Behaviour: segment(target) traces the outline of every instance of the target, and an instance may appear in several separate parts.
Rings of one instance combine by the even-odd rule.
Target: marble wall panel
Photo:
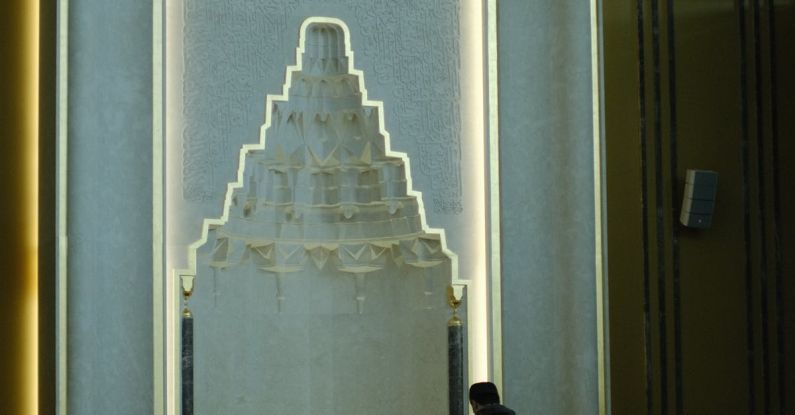
[[[540,1],[501,1],[498,5],[499,36],[501,199],[504,377],[504,401],[518,413],[573,414],[597,414],[596,298],[595,294],[594,245],[593,148],[589,2],[544,0]]]
[[[328,16],[343,19],[350,27],[357,68],[364,71],[370,98],[387,102],[386,127],[392,134],[395,150],[426,155],[412,166],[417,187],[434,196],[427,202],[430,211],[448,214],[460,213],[462,209],[462,185],[460,176],[459,45],[459,0],[428,1],[353,1],[286,0],[265,2],[241,0],[185,0],[183,7],[182,136],[183,150],[181,180],[183,200],[193,203],[211,202],[213,207],[217,206],[228,182],[234,178],[238,150],[242,144],[256,142],[264,116],[264,95],[281,93],[286,66],[294,64],[299,24],[308,16]]]
[[[68,218],[69,253],[68,266],[68,413],[78,415],[121,413],[142,414],[153,412],[152,267],[152,1],[110,2],[99,0],[74,0],[69,2],[69,13]]]
[[[595,312],[593,273],[593,217],[590,72],[590,33],[587,4],[571,1],[499,2],[500,42],[503,249],[505,401],[520,413],[595,414],[597,402]],[[151,170],[151,2],[104,2],[96,0],[71,0],[70,5],[70,156],[69,413],[152,413]],[[379,31],[395,22],[417,23],[432,17],[457,24],[455,2],[441,2],[439,11],[427,11],[427,1],[400,2],[407,15],[388,10],[385,5],[399,2],[373,1],[378,13],[356,2],[285,1],[294,14],[274,17],[259,29],[242,28],[243,33],[225,37],[232,42],[250,32],[297,38],[297,32],[262,32],[280,24],[296,26],[306,16],[317,14],[371,19],[368,27],[351,24],[358,67],[364,70],[371,98],[387,101],[387,111],[410,115],[406,123],[386,118],[386,127],[395,136],[411,137],[418,129],[437,132],[404,144],[393,139],[393,148],[420,155],[414,161],[416,187],[426,192],[429,215],[455,214],[462,187],[454,174],[434,185],[435,169],[451,172],[433,162],[456,163],[455,130],[461,115],[443,106],[455,101],[459,89],[448,83],[441,92],[451,97],[429,106],[441,116],[431,117],[411,103],[435,102],[430,91],[443,86],[425,81],[422,91],[405,91],[411,73],[434,67],[454,72],[459,65],[412,55],[413,50],[401,51],[405,40]],[[275,77],[268,80],[247,79],[243,86],[215,79],[233,92],[258,84],[256,95],[219,106],[215,111],[231,114],[236,105],[254,113],[236,115],[255,128],[240,132],[232,148],[256,139],[266,93],[281,90],[283,68],[294,60],[294,42],[273,41],[285,50],[270,50],[266,60],[245,63]],[[213,176],[180,162],[192,190],[180,193],[188,206],[208,203],[204,190],[226,183],[235,166],[225,173],[210,148],[185,147],[184,153],[208,153],[207,167]],[[417,39],[441,50],[456,50],[453,40],[430,32]],[[386,63],[370,54],[385,49],[399,52]],[[225,68],[216,66],[200,69],[221,74]],[[429,25],[429,32],[449,30],[441,25]],[[436,141],[446,131],[448,148]],[[251,2],[253,7],[269,8],[269,2]],[[422,158],[435,146],[439,156]],[[456,74],[449,73],[438,78],[454,79]],[[218,202],[207,209],[217,213]],[[206,213],[197,208],[195,217]]]

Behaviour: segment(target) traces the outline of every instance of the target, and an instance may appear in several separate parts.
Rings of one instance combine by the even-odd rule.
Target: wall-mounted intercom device
[[[681,212],[680,217],[680,221],[683,225],[693,228],[706,229],[711,226],[714,208],[718,178],[717,172],[705,170],[700,170],[688,169],[686,176],[686,183]]]

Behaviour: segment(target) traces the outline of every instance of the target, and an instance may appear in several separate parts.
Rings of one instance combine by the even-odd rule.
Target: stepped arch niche
[[[195,275],[195,288],[189,304],[194,316],[194,400],[196,413],[343,414],[442,414],[448,412],[447,322],[452,313],[447,304],[447,287],[452,285],[460,296],[464,282],[457,277],[457,257],[446,248],[444,231],[426,226],[421,194],[412,189],[408,155],[391,151],[382,102],[368,100],[362,72],[355,69],[348,28],[340,19],[313,17],[302,23],[295,65],[288,67],[282,95],[266,97],[266,122],[261,126],[259,143],[241,147],[236,181],[228,185],[221,218],[204,220],[202,238],[188,248],[190,269],[176,271],[176,275]]]

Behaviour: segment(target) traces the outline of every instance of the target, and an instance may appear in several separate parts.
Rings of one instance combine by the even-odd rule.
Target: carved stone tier
[[[287,100],[272,100],[264,149],[248,151],[244,160],[242,185],[232,191],[227,222],[209,229],[207,242],[199,251],[200,257],[212,267],[230,268],[252,260],[261,270],[289,269],[293,271],[304,269],[309,258],[324,257],[322,268],[316,260],[314,269],[321,270],[326,266],[355,273],[391,267],[400,268],[406,264],[425,268],[435,266],[450,258],[443,252],[440,235],[425,231],[418,195],[410,192],[406,160],[391,154],[381,123],[380,106],[365,104],[360,74],[349,71],[349,57],[346,53],[345,32],[338,24],[314,23],[306,27],[304,49],[299,67],[288,74]]]
[[[373,413],[395,415],[414,413],[434,414],[447,412],[447,287],[451,282],[455,256],[446,250],[443,232],[426,227],[421,195],[412,189],[407,156],[390,151],[388,133],[384,130],[382,104],[368,100],[361,73],[355,70],[344,23],[326,18],[314,18],[305,23],[297,65],[289,68],[283,96],[269,98],[260,144],[241,151],[237,182],[230,184],[222,219],[206,221],[203,243],[196,244],[197,291],[190,303],[196,316],[196,407],[208,413],[338,414]]]

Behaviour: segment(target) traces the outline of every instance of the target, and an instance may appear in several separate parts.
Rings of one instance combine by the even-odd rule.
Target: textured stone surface
[[[226,184],[233,180],[238,164],[238,150],[242,144],[256,142],[264,116],[263,96],[281,93],[284,80],[284,68],[295,63],[295,43],[301,21],[310,16],[328,16],[342,19],[349,25],[356,52],[356,68],[364,71],[369,97],[385,102],[385,128],[391,133],[393,149],[410,155],[414,189],[423,192],[427,223],[433,227],[446,229],[450,248],[461,257],[462,279],[474,279],[473,270],[480,269],[482,245],[470,237],[481,219],[478,205],[481,196],[476,181],[463,170],[462,161],[479,159],[474,155],[482,146],[480,134],[462,135],[461,100],[462,90],[469,87],[461,81],[461,0],[424,1],[356,0],[188,0],[167,3],[169,34],[167,66],[171,72],[168,78],[167,166],[168,202],[167,269],[185,268],[187,245],[199,239],[202,219],[219,217]]]
[[[152,219],[152,1],[110,2],[102,0],[69,1],[69,6],[68,217],[69,240],[68,281],[68,413],[78,415],[101,414],[153,414]]]
[[[517,412],[569,415],[597,413],[597,380],[594,251],[593,148],[589,2],[549,0],[531,1],[499,1],[501,185],[504,394],[505,404]]]
[[[405,137],[401,150],[417,154],[414,166],[417,181],[429,195],[428,210],[448,214],[462,212],[462,185],[459,171],[461,156],[459,98],[459,0],[409,1],[376,0],[364,2],[352,0],[271,0],[263,3],[244,0],[186,0],[184,6],[184,81],[182,102],[185,126],[183,130],[183,197],[190,202],[217,201],[217,195],[221,194],[235,171],[229,160],[234,160],[241,144],[255,141],[262,116],[261,102],[265,92],[281,91],[283,68],[292,63],[297,29],[304,18],[311,16],[336,17],[348,22],[357,45],[357,66],[367,74],[372,97],[393,103],[387,126],[394,136]]]
[[[454,257],[446,250],[439,232],[421,228],[420,197],[407,188],[410,176],[407,157],[392,153],[381,120],[381,103],[366,101],[360,72],[354,72],[344,22],[335,19],[313,18],[305,21],[298,66],[289,68],[286,96],[267,100],[268,117],[262,131],[262,145],[241,155],[240,181],[233,185],[226,201],[228,215],[208,225],[208,239],[198,250],[194,311],[202,334],[196,337],[197,389],[197,412],[211,414],[233,407],[236,413],[313,414],[377,413],[381,414],[440,413],[445,409],[446,365],[444,335],[447,311],[446,296]],[[290,348],[291,359],[280,358]],[[312,376],[309,385],[301,375]],[[235,377],[221,382],[225,374]]]
[[[503,204],[503,234],[505,398],[508,404],[522,413],[596,414],[596,355],[592,251],[593,247],[590,65],[588,5],[579,1],[536,1],[499,1]],[[151,1],[117,3],[81,0],[70,2],[70,151],[69,414],[152,413],[151,185]],[[446,35],[459,15],[449,9],[427,10],[428,1],[391,2],[415,9],[404,20],[402,10],[382,10],[387,2],[338,2],[350,5],[341,12],[337,2],[293,1],[295,14],[287,17],[276,10],[265,19],[266,25],[294,24],[310,14],[368,16],[374,23],[364,27],[352,26],[353,37],[377,46],[357,55],[357,61],[368,75],[371,97],[384,100],[398,112],[412,111],[418,119],[428,119],[423,111],[394,97],[410,95],[404,87],[412,74],[433,67],[457,68],[457,63],[440,66],[438,61],[454,57],[415,56],[414,48],[434,39],[434,34],[418,37],[406,29],[428,20],[445,23],[430,25],[430,31],[446,34],[439,49],[454,51],[456,40]],[[456,159],[454,150],[432,142],[419,149],[418,171],[449,170]],[[275,78],[248,82],[254,103],[262,105],[262,94],[281,90],[282,73],[262,71]],[[241,141],[254,140],[263,114],[257,110],[246,118],[255,128],[244,131]],[[379,63],[380,52],[388,48],[411,48],[389,62]],[[293,63],[292,49],[263,63],[269,67]],[[216,216],[221,202],[207,202],[207,212],[198,212],[195,217]],[[209,68],[207,79],[218,83],[224,71],[217,66]],[[434,130],[448,131],[454,120],[430,124]],[[400,144],[397,149],[417,155],[414,148]],[[269,2],[249,2],[251,7],[268,7]],[[401,70],[404,61],[420,69]],[[428,95],[416,95],[416,102],[427,102]],[[238,42],[241,34],[220,37]],[[438,148],[449,152],[428,152],[425,148]],[[430,192],[430,183],[416,186]],[[273,44],[292,46],[277,38]],[[246,19],[260,21],[253,12]],[[217,43],[224,57],[223,40]],[[387,118],[387,129],[395,123]]]
[[[362,314],[357,313],[351,278],[333,278],[324,283],[313,282],[312,278],[285,278],[283,311],[278,311],[278,299],[273,293],[274,277],[252,270],[237,276],[218,272],[215,296],[211,286],[196,291],[191,303],[195,318],[195,414],[260,414],[265,407],[269,414],[361,414],[371,413],[400,415],[416,413],[441,414],[447,411],[446,324],[449,312],[444,306],[444,289],[432,299],[438,308],[407,310],[397,306],[407,297],[422,296],[424,285],[418,275],[410,275],[405,279],[412,284],[390,282],[387,278],[368,278],[369,295]],[[322,313],[308,311],[319,307],[330,311]]]

